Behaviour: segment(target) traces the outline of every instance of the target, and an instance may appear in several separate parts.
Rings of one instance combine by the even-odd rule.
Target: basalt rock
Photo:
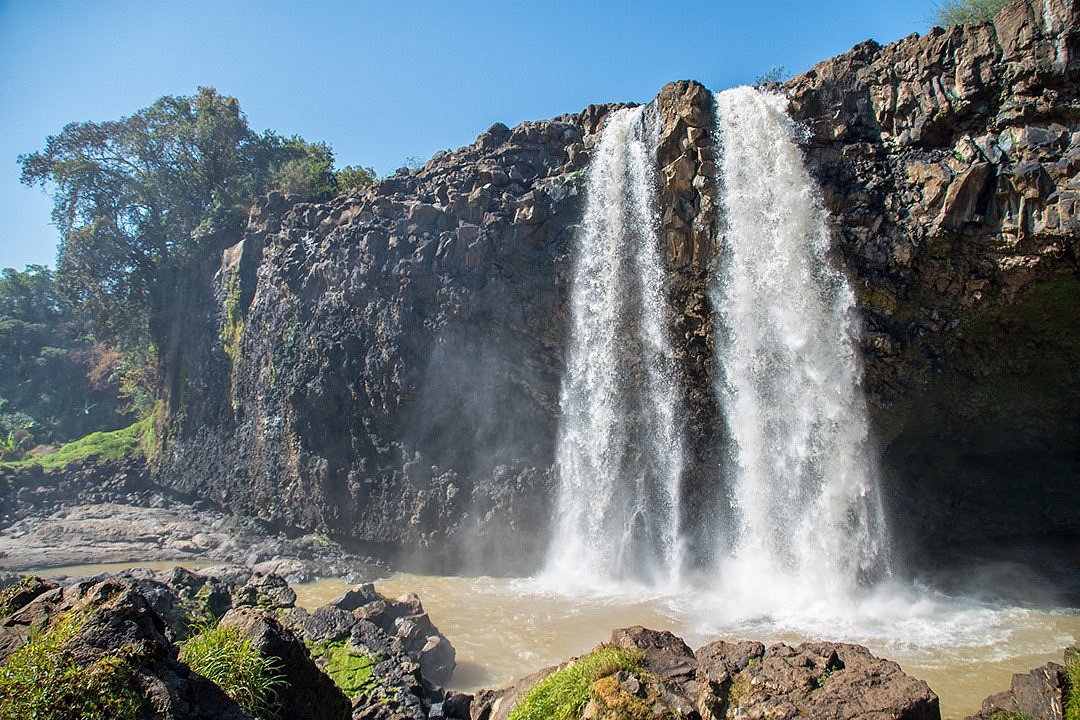
[[[940,720],[938,699],[926,684],[905,674],[896,663],[875,657],[863,646],[833,643],[804,643],[794,647],[781,643],[768,647],[756,642],[713,642],[694,652],[672,633],[636,627],[614,630],[610,644],[643,654],[643,672],[622,671],[595,680],[582,718],[627,717],[613,712],[616,706],[646,708],[649,717],[706,719],[773,718],[780,720],[819,718],[890,720]],[[504,720],[535,684],[567,664],[538,672],[503,690],[479,692],[471,701],[471,720]]]
[[[465,149],[437,154],[421,169],[404,170],[368,190],[317,204],[273,193],[253,208],[245,235],[224,255],[186,342],[157,472],[160,481],[238,512],[327,534],[403,560],[473,570],[528,572],[542,559],[552,506],[559,385],[567,345],[569,273],[590,153],[614,105],[594,105],[580,113],[511,128],[496,124]],[[995,535],[1041,533],[1080,535],[1075,438],[1080,426],[1080,287],[1075,206],[1080,164],[1078,13],[1075,0],[1016,0],[991,22],[936,29],[882,47],[870,40],[774,89],[786,94],[831,220],[833,254],[857,295],[866,388],[883,459],[896,536],[934,549]],[[714,396],[714,315],[707,290],[713,259],[723,251],[718,217],[712,95],[696,82],[667,84],[652,104],[662,130],[657,155],[661,230],[668,269],[671,331],[687,424],[684,528],[705,526],[694,518],[723,510],[709,505],[727,433]]]

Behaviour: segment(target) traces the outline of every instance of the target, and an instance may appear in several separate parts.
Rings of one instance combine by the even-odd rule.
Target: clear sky
[[[716,90],[750,82],[776,64],[799,73],[869,37],[883,43],[926,29],[934,0],[802,0],[569,1],[555,0],[304,1],[182,0],[0,0],[0,267],[21,267],[28,263],[55,264],[57,234],[49,219],[50,199],[40,190],[19,185],[16,155],[42,149],[45,137],[72,121],[116,119],[140,109],[164,94],[190,95],[202,84],[238,98],[252,128],[325,141],[334,148],[339,165],[360,164],[388,174],[411,157],[425,159],[436,151],[464,146],[497,120],[508,125],[580,110],[593,102],[648,101],[668,80],[695,79]]]

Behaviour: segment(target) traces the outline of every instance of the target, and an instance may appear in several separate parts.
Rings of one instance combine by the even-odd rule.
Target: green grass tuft
[[[149,417],[126,428],[108,432],[96,432],[74,441],[47,455],[3,464],[8,467],[25,467],[37,465],[47,469],[62,468],[77,460],[93,459],[100,461],[115,461],[130,456],[145,456],[148,443],[152,443],[154,429],[153,418]]]
[[[643,654],[605,644],[566,667],[556,671],[541,680],[522,697],[509,715],[509,720],[577,720],[590,698],[594,683],[618,672],[624,670],[640,675],[645,673]]]
[[[179,656],[193,671],[215,683],[244,710],[258,720],[273,720],[278,717],[281,705],[277,690],[286,682],[275,660],[264,657],[237,628],[221,624],[206,628],[183,643]]]
[[[1066,672],[1066,699],[1063,712],[1064,720],[1080,720],[1080,652],[1071,652],[1066,654],[1065,660]]]
[[[134,685],[136,671],[129,659],[120,655],[106,654],[100,655],[87,662],[78,663],[67,644],[77,633],[84,619],[70,611],[57,619],[48,629],[32,632],[28,641],[12,653],[0,666],[0,720],[125,720],[135,720],[143,705],[143,698]]]

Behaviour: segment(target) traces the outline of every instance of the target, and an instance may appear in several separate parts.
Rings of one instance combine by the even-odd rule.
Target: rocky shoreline
[[[324,535],[273,525],[255,518],[236,516],[204,501],[182,495],[154,483],[144,463],[131,459],[116,463],[81,463],[54,472],[29,467],[11,475],[7,483],[0,482],[0,573],[83,565],[165,562],[238,565],[266,574],[278,574],[293,583],[309,582],[321,577],[339,577],[351,582],[369,581],[390,574],[386,565],[367,555],[351,553]]]
[[[355,720],[498,720],[550,717],[574,704],[572,717],[622,719],[812,718],[937,720],[941,717],[937,696],[925,682],[905,674],[896,663],[874,656],[862,645],[820,642],[798,644],[714,641],[694,650],[673,633],[636,626],[614,630],[609,641],[584,656],[539,671],[505,688],[467,694],[444,689],[456,666],[454,645],[433,624],[415,594],[392,600],[380,595],[371,584],[357,585],[333,601],[310,612],[295,605],[296,594],[282,577],[239,567],[220,567],[193,572],[180,568],[156,572],[138,569],[62,584],[32,576],[0,586],[0,684],[9,683],[35,647],[77,617],[77,626],[57,649],[79,666],[96,667],[110,658],[127,663],[126,681],[141,700],[137,717],[188,720],[199,718],[252,718],[240,703],[184,662],[186,644],[215,626],[230,629],[270,662],[278,674],[275,696],[277,717]],[[1013,678],[1011,689],[988,698],[972,720],[1022,716],[1031,720],[1060,720],[1071,690],[1067,667],[1051,663]]]

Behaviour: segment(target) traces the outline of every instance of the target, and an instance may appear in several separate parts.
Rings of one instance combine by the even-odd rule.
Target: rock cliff
[[[180,399],[165,420],[158,475],[165,483],[249,515],[334,534],[377,549],[469,569],[516,572],[532,569],[544,550],[552,496],[555,428],[568,318],[568,280],[574,232],[581,216],[585,169],[611,105],[594,105],[579,113],[510,128],[496,124],[465,149],[435,155],[423,168],[401,171],[368,191],[316,205],[273,194],[252,211],[246,235],[222,257],[202,318],[180,360]],[[898,535],[932,546],[1005,534],[1080,534],[1075,435],[1080,426],[1080,293],[1075,206],[1080,164],[1078,4],[1059,0],[1016,1],[989,23],[938,29],[882,47],[870,40],[778,87],[805,128],[805,152],[831,216],[835,256],[858,294],[868,391]],[[674,338],[688,417],[687,525],[706,507],[726,433],[712,393],[713,313],[706,290],[712,259],[722,251],[722,219],[717,217],[712,94],[695,82],[665,86],[654,102],[662,126],[658,178]]]

